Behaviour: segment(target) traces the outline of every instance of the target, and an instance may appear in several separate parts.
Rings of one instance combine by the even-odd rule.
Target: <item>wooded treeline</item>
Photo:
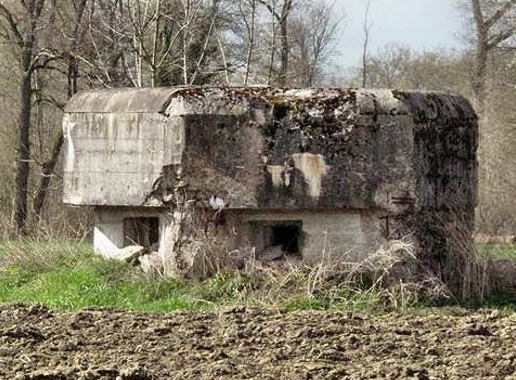
[[[465,20],[471,27],[471,41],[464,39],[464,49],[459,52],[443,51],[416,53],[404,47],[392,46],[373,54],[364,51],[364,65],[353,75],[342,77],[337,71],[340,52],[335,51],[335,44],[345,31],[339,3],[321,0],[0,0],[0,151],[0,170],[4,177],[0,185],[0,213],[3,234],[71,231],[84,220],[83,214],[60,205],[60,170],[59,160],[63,138],[61,127],[62,109],[68,98],[81,89],[124,86],[225,85],[268,85],[297,87],[328,86],[384,87],[449,91],[465,95],[474,103],[482,119],[479,224],[484,229],[516,228],[516,172],[513,168],[516,157],[516,149],[511,142],[516,130],[516,55],[516,0],[459,0]],[[374,38],[374,32],[364,27],[368,38]]]

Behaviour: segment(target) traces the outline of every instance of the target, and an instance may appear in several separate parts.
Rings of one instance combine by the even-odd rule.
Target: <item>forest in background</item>
[[[71,96],[82,89],[114,87],[143,87],[189,85],[263,85],[297,87],[380,87],[461,93],[471,101],[480,117],[478,229],[491,234],[513,234],[516,230],[516,146],[513,142],[516,132],[516,0],[456,0],[470,31],[461,51],[441,51],[415,52],[406,47],[393,45],[372,54],[367,48],[370,28],[364,23],[364,33],[354,37],[364,42],[363,64],[353,74],[343,78],[335,45],[342,34],[345,14],[340,15],[335,2],[300,0],[0,0],[0,172],[4,175],[0,187],[0,224],[2,237],[40,233],[76,235],[87,231],[89,213],[61,205],[61,168],[59,160],[63,141],[61,122],[63,107]]]

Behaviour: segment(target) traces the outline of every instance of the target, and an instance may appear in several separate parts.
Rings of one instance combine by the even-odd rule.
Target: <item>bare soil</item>
[[[274,311],[235,309],[220,313],[179,312],[164,314],[137,313],[105,309],[93,309],[76,312],[57,312],[41,307],[17,305],[0,305],[0,379],[121,379],[130,380],[167,379],[376,379],[516,379],[516,315],[502,316],[497,311],[456,316],[407,315],[359,316],[333,312],[304,312],[282,313]]]

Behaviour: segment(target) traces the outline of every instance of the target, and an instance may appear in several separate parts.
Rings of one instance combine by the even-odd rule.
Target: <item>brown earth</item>
[[[76,312],[59,312],[40,307],[17,305],[0,305],[0,379],[121,379],[130,380],[167,379],[357,379],[387,378],[438,379],[516,379],[516,315],[502,316],[497,311],[456,316],[410,315],[359,316],[334,312],[306,312],[284,313],[272,311],[236,309],[219,313],[180,312],[164,314],[136,313],[105,309],[93,309]]]

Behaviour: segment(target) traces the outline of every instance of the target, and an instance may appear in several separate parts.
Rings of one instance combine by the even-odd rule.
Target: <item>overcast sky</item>
[[[369,53],[375,53],[384,46],[395,43],[412,48],[418,51],[459,48],[464,45],[464,40],[461,35],[464,24],[463,19],[455,6],[456,1],[452,0],[371,0],[369,15],[369,22],[371,23],[370,34]],[[366,0],[336,0],[336,8],[342,9],[345,15],[341,36],[338,46],[339,51],[334,60],[345,67],[359,66],[362,52],[364,11]]]

